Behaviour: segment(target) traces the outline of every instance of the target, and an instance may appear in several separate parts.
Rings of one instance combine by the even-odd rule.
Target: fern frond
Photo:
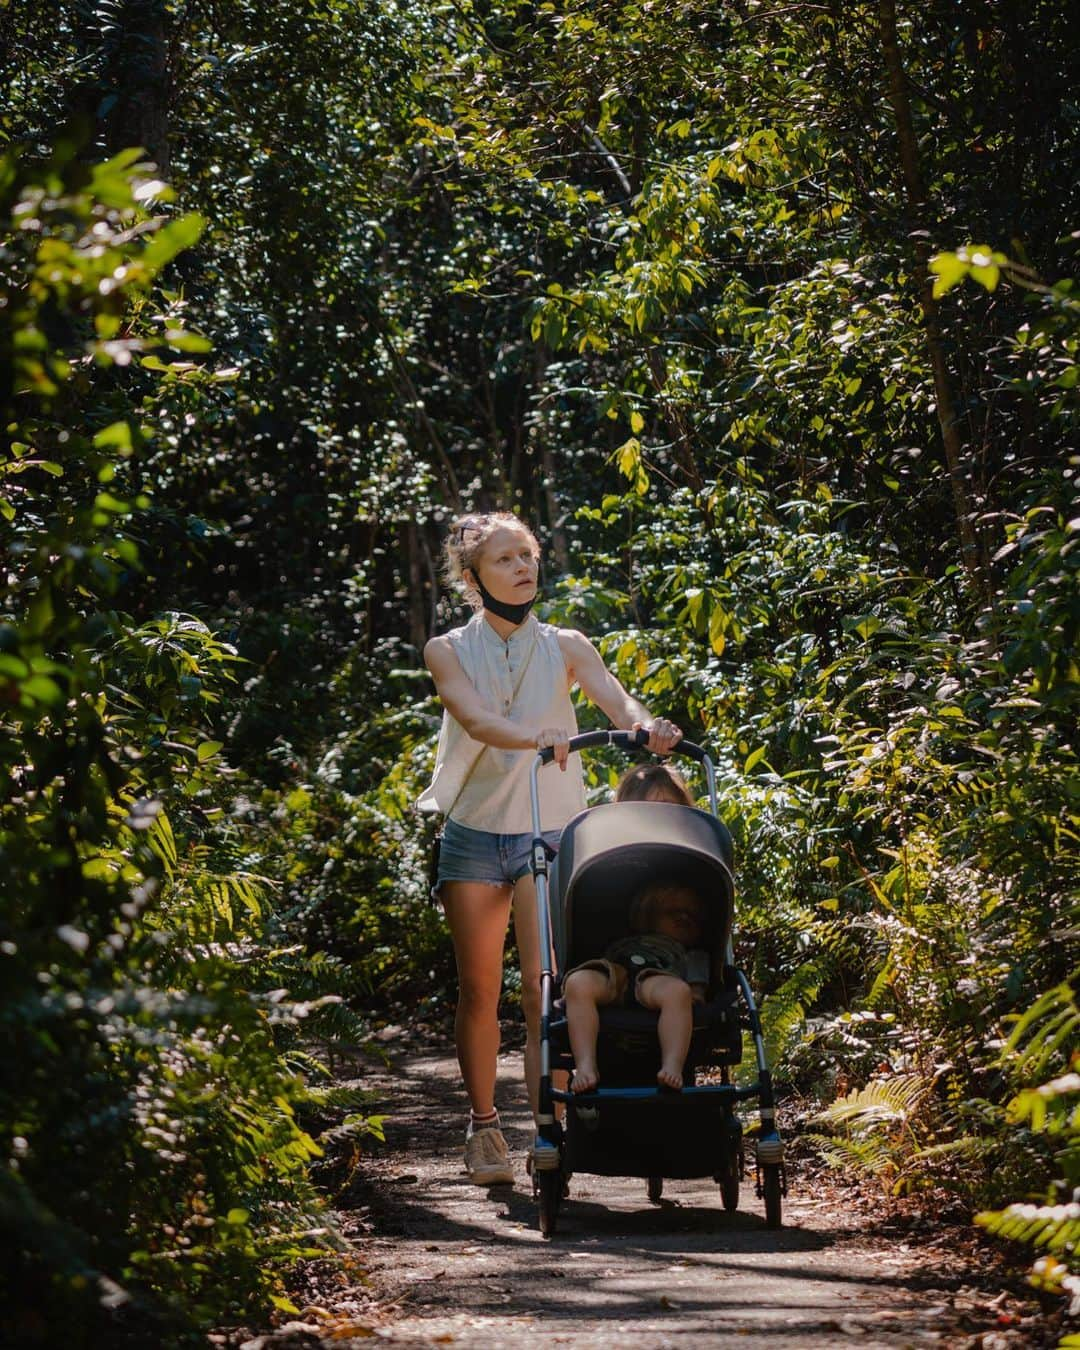
[[[822,954],[804,963],[782,986],[763,1001],[761,1011],[761,1023],[769,1062],[775,1064],[780,1060],[805,1022],[807,1009],[834,967],[832,955]]]
[[[1038,1132],[1045,1130],[1049,1134],[1072,1134],[1080,1140],[1080,1104],[1074,1105],[1070,1099],[1080,1096],[1080,1073],[1072,1072],[1040,1086],[1023,1090],[1010,1102],[1007,1111],[1007,1119],[1014,1123],[1028,1121],[1032,1130]]]
[[[892,986],[896,977],[896,962],[895,953],[890,951],[884,964],[875,978],[866,998],[866,1006],[871,1009],[877,1009],[884,1000],[886,993]]]
[[[331,1127],[319,1135],[318,1142],[323,1147],[344,1141],[353,1141],[365,1138],[374,1138],[380,1143],[385,1142],[384,1123],[386,1119],[385,1115],[367,1116],[356,1114],[345,1118],[340,1124]]]
[[[893,1152],[886,1140],[880,1137],[860,1137],[816,1135],[807,1135],[807,1141],[815,1147],[824,1162],[829,1166],[838,1170],[846,1168],[877,1175],[896,1169],[896,1160]]]
[[[328,1086],[308,1088],[300,1095],[299,1101],[321,1108],[357,1111],[371,1106],[381,1099],[379,1094],[356,1083],[337,1083]]]
[[[919,1148],[912,1155],[913,1161],[935,1162],[945,1158],[956,1158],[975,1161],[988,1157],[998,1149],[999,1145],[994,1139],[972,1135],[966,1135],[960,1138]]]
[[[1013,1057],[1015,1066],[1024,1077],[1037,1079],[1045,1077],[1062,1049],[1070,1049],[1080,1041],[1080,1004],[1076,991],[1080,984],[1080,967],[1068,979],[1044,993],[1016,1022],[1002,1052],[1003,1061]]]
[[[869,1130],[894,1124],[907,1124],[918,1111],[934,1083],[920,1074],[908,1074],[873,1081],[860,1089],[855,1089],[817,1114],[813,1119],[831,1125],[846,1125],[857,1131]]]
[[[1080,1202],[1074,1201],[1067,1204],[1053,1205],[1013,1204],[1000,1211],[986,1211],[976,1214],[975,1222],[995,1236],[1026,1243],[1055,1252],[1071,1251],[1080,1241]]]

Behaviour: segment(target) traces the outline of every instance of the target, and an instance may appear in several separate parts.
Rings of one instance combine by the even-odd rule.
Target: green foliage
[[[1054,1180],[1041,1203],[1019,1202],[977,1214],[975,1221],[993,1235],[1046,1250],[1048,1254],[1036,1260],[1029,1279],[1039,1289],[1072,1295],[1074,1309],[1080,1299],[1080,1072],[1080,1054],[1075,1049],[1080,1021],[1080,1000],[1076,994],[1080,972],[1074,971],[1069,980],[1044,993],[1015,1023],[1001,1055],[1014,1080],[1024,1084],[1036,1083],[1057,1067],[1071,1070],[1035,1087],[1023,1086],[1007,1106],[1010,1123],[1025,1128],[1042,1143],[1050,1157],[1050,1170]]]
[[[25,1286],[69,1337],[88,1300],[167,1297],[204,1320],[267,1306],[281,1264],[323,1224],[309,1179],[336,1174],[312,1144],[364,1148],[376,1129],[362,1095],[335,1094],[321,1042],[359,1042],[391,998],[439,1017],[453,995],[446,928],[423,892],[425,838],[409,807],[430,768],[438,719],[418,654],[431,629],[454,621],[435,564],[444,519],[460,506],[516,506],[551,545],[546,617],[588,628],[623,681],[709,746],[740,864],[737,955],[759,993],[777,1076],[825,1099],[863,1084],[895,1113],[856,1112],[829,1145],[905,1186],[942,1181],[980,1205],[1061,1201],[1074,1184],[1068,954],[1077,915],[1077,365],[1075,33],[1063,6],[896,6],[921,189],[906,181],[885,84],[878,6],[644,5],[635,0],[493,5],[133,5],[120,26],[87,21],[95,7],[6,7],[0,135],[26,148],[0,171],[0,400],[5,404],[0,509],[10,559],[0,637],[1,862],[19,886],[3,914],[11,1031],[27,1045],[26,1070],[2,1075],[3,1205],[27,1249]],[[1057,1249],[1043,1287],[1068,1288],[1068,1253]]]
[[[283,1264],[334,1239],[306,1169],[322,1152],[296,1118],[308,1089],[282,1056],[286,1031],[315,1016],[320,1000],[301,1004],[280,986],[284,963],[263,955],[256,971],[249,954],[267,943],[273,886],[240,829],[221,829],[232,800],[215,715],[230,696],[238,654],[200,619],[170,612],[140,621],[118,606],[140,604],[138,534],[146,528],[150,499],[133,488],[136,456],[178,384],[197,386],[205,370],[141,353],[193,346],[176,322],[154,336],[155,278],[198,234],[198,221],[147,216],[141,203],[165,195],[129,153],[88,171],[63,153],[46,166],[6,159],[1,170],[6,217],[0,346],[16,355],[3,413],[13,442],[6,460],[11,563],[5,592],[0,684],[8,714],[0,744],[5,788],[0,803],[0,855],[9,881],[1,923],[6,1056],[0,1086],[5,1264],[30,1302],[50,1309],[40,1326],[74,1344],[95,1343],[121,1313],[179,1324],[267,1306]],[[13,1335],[24,1334],[12,1290],[3,1315]]]

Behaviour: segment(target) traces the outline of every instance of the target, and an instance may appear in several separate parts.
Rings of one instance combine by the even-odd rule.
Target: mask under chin
[[[474,572],[477,588],[481,597],[484,608],[497,616],[515,624],[520,624],[526,618],[536,599],[536,594],[526,602],[511,604],[496,599],[486,588],[478,575]]]

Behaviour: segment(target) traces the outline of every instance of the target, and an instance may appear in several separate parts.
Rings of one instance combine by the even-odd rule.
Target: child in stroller
[[[706,904],[694,888],[683,884],[658,882],[645,887],[633,901],[629,915],[633,935],[613,941],[600,958],[584,962],[566,975],[563,985],[569,1038],[575,1066],[570,1086],[574,1093],[590,1092],[598,1085],[597,1052],[600,1007],[611,1004],[637,1005],[660,1013],[657,1030],[662,1061],[656,1078],[661,1087],[679,1091],[683,1085],[682,1073],[693,1030],[693,1002],[704,1003],[709,979],[709,954],[699,946],[705,938]]]
[[[660,766],[634,771],[637,792],[617,791],[616,801],[585,809],[564,827],[557,857],[551,861],[540,832],[538,772],[555,757],[549,748],[539,752],[529,772],[538,932],[541,950],[541,1075],[533,1180],[543,1237],[553,1237],[571,1174],[645,1177],[650,1201],[659,1201],[665,1179],[714,1177],[726,1210],[737,1209],[743,1166],[743,1130],[736,1107],[757,1099],[760,1118],[754,1145],[757,1194],[764,1197],[766,1224],[779,1228],[785,1183],[783,1144],[776,1129],[774,1096],[758,1012],[746,975],[734,965],[731,936],[734,895],[731,836],[719,818],[713,764],[702,747],[681,741],[675,752],[697,761],[706,774],[710,811],[698,810],[680,790],[668,795],[671,771],[661,770],[665,797],[659,803],[647,782]],[[657,1071],[665,1067],[655,1011],[590,1001],[585,1018],[597,1017],[601,1031],[582,1048],[586,1069],[595,1044],[596,1083],[588,1090],[580,1079],[570,1091],[554,1086],[555,1071],[580,1068],[561,1003],[556,968],[599,976],[614,939],[650,925],[645,917],[632,918],[632,900],[655,887],[685,887],[699,900],[700,937],[683,934],[676,942],[708,951],[706,1003],[689,1002],[693,1028],[685,1059],[677,1059],[682,1090],[672,1091]],[[641,745],[638,733],[586,732],[570,739],[571,753],[606,744],[629,751]],[[748,1032],[758,1072],[735,1083],[731,1071],[742,1059],[744,1030]],[[557,1104],[565,1105],[564,1120],[556,1115]],[[652,974],[642,988],[662,978]]]

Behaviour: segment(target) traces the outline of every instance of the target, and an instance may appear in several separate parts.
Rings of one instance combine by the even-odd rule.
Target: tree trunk
[[[929,268],[931,253],[927,200],[919,166],[918,150],[897,33],[895,0],[878,0],[878,14],[882,50],[888,78],[888,94],[897,129],[898,148],[913,241],[926,343],[932,370],[937,414],[960,536],[963,564],[971,581],[981,585],[978,544],[974,524],[974,514],[965,471],[965,450],[960,431]]]
[[[112,155],[127,147],[142,147],[164,178],[168,175],[170,164],[168,136],[171,80],[167,30],[166,0],[121,0],[117,6],[102,10],[86,2],[76,7],[72,25],[79,54],[79,66],[88,76],[68,96],[69,113],[96,131],[87,153]]]
[[[539,402],[542,397],[546,376],[547,352],[538,344],[534,350],[532,381],[534,397],[538,400],[536,415],[529,432],[529,451],[534,463],[538,458],[545,506],[556,570],[565,576],[570,570],[570,565],[566,534],[562,524],[563,511],[557,485],[557,467],[547,427]]]
[[[428,636],[427,621],[427,606],[425,602],[423,558],[416,523],[410,520],[406,525],[404,543],[408,564],[408,593],[409,641],[418,653],[422,651]]]

